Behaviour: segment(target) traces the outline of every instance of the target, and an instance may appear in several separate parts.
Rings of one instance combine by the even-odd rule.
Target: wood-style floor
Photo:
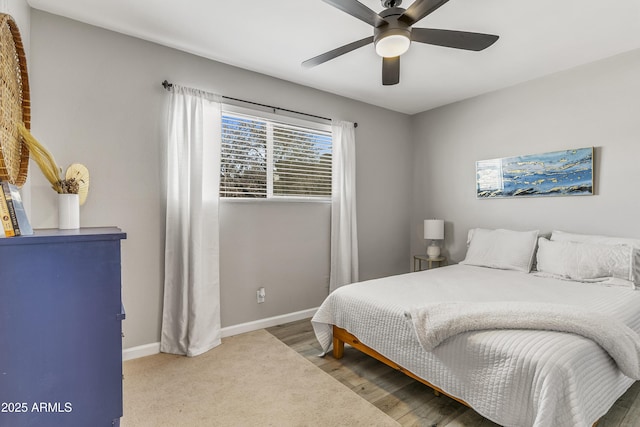
[[[319,357],[321,349],[316,339],[309,319],[307,319],[266,329],[283,342],[362,397],[405,426],[448,427],[477,426],[496,426],[498,425],[484,418],[471,409],[445,396],[436,397],[430,388],[346,345],[344,358],[338,361],[330,355]],[[616,403],[612,408],[598,423],[598,427],[640,427],[640,382],[636,382]]]

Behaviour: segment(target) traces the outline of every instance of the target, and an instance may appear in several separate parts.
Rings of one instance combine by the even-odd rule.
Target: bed
[[[539,237],[537,232],[474,229],[470,231],[468,254],[460,264],[357,283],[341,287],[329,295],[312,319],[315,334],[325,352],[332,350],[339,359],[345,342],[472,408],[485,417],[503,426],[590,426],[597,422],[640,376],[640,292],[636,290],[640,259],[640,241],[553,232],[550,240]]]

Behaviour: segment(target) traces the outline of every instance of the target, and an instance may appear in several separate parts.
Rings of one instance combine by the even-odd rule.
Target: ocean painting
[[[490,198],[513,197],[588,195],[593,195],[593,147],[537,154],[478,161],[476,165],[477,189],[477,198]]]

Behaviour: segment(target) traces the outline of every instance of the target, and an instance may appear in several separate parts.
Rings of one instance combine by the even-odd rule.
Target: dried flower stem
[[[61,189],[62,190],[58,192],[60,193],[67,194],[78,194],[79,190],[79,185],[80,183],[74,178],[70,178],[68,179],[62,180],[58,182],[59,185]]]
[[[50,182],[54,190],[60,193],[60,187],[59,182],[61,181],[60,176],[61,171],[50,152],[39,143],[24,126],[22,123],[18,124],[18,129],[25,143],[29,150],[32,157],[37,163],[46,179]]]

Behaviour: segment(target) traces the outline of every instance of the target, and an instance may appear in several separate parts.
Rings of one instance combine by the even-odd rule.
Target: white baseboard
[[[248,332],[260,329],[266,328],[312,317],[319,308],[313,308],[301,311],[259,320],[222,328],[221,332],[223,338]]]
[[[272,317],[268,318],[227,327],[221,329],[221,334],[222,338],[228,337],[283,324],[312,317],[319,308],[313,308],[305,310]],[[160,342],[123,349],[122,356],[123,361],[135,359],[160,353]]]
[[[122,359],[123,361],[135,359],[160,353],[160,344],[158,341],[157,343],[153,343],[130,348],[123,349],[122,354]]]

